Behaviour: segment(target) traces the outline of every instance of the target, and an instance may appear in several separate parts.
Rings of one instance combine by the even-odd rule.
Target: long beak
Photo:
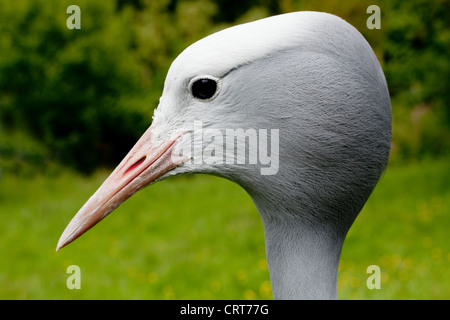
[[[170,139],[161,145],[157,146],[151,145],[151,126],[106,180],[77,213],[68,225],[61,236],[57,245],[56,251],[72,242],[104,218],[121,204],[135,193],[177,166],[178,164],[173,161],[171,156],[174,145],[179,136]]]

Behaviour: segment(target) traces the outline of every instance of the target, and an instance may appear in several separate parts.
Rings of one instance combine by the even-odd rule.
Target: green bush
[[[65,163],[83,171],[89,172],[100,164],[117,161],[150,123],[151,108],[147,116],[124,105],[125,97],[135,95],[143,91],[140,79],[141,69],[139,59],[132,48],[135,44],[135,37],[132,26],[131,15],[126,12],[118,13],[113,2],[76,1],[82,10],[82,30],[69,30],[66,26],[66,20],[70,15],[66,13],[67,3],[56,1],[25,1],[13,4],[2,0],[0,14],[2,40],[0,44],[0,77],[2,120],[8,126],[26,128],[45,143],[51,155]]]
[[[450,11],[450,3],[446,1],[433,1],[418,0],[414,1],[392,1],[387,11],[387,21],[383,51],[384,70],[389,87],[394,115],[393,141],[402,159],[412,159],[427,156],[441,156],[447,154],[450,149],[450,65],[449,61],[450,45],[450,23],[447,16]]]

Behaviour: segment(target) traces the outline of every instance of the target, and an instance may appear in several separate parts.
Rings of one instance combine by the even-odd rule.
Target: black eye
[[[192,95],[197,98],[200,99],[204,100],[212,98],[215,94],[217,90],[217,81],[213,79],[207,78],[201,78],[193,82],[193,83],[191,87]]]

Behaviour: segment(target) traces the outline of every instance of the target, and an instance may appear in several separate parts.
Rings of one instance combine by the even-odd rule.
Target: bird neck
[[[344,237],[337,236],[335,232],[325,227],[307,226],[296,221],[267,220],[263,218],[265,232],[266,252],[273,294],[275,299],[337,299],[337,276],[339,260]]]

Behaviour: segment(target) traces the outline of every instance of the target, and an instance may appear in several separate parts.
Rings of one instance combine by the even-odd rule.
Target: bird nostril
[[[144,156],[142,157],[129,167],[125,172],[125,174],[132,170],[138,166],[145,161],[146,157],[147,156]]]

